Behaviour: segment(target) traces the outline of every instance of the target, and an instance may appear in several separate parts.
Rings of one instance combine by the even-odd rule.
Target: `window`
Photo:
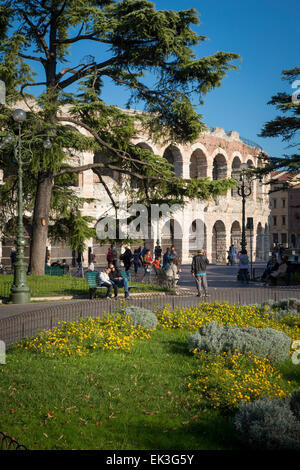
[[[286,206],[286,200],[284,199],[282,199],[282,208],[285,208]]]
[[[281,243],[283,244],[287,244],[287,235],[286,233],[282,233],[281,236]]]
[[[286,225],[286,218],[283,214],[282,219],[282,225]]]
[[[275,199],[273,199],[273,208],[275,209],[277,206],[277,200]]]
[[[278,234],[277,233],[273,233],[273,242],[274,244],[278,243]]]
[[[273,225],[277,225],[277,216],[273,216]]]

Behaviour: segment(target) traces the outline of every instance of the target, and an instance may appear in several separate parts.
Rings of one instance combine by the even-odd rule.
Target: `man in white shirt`
[[[103,272],[101,272],[99,273],[99,277],[101,284],[102,285],[100,286],[107,287],[107,292],[106,297],[108,298],[112,298],[111,291],[113,287],[115,296],[116,298],[117,294],[118,287],[110,280],[109,275],[112,269],[108,268]]]

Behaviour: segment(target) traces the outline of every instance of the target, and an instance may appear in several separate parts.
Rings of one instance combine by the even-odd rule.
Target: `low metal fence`
[[[60,321],[71,321],[82,318],[89,317],[98,317],[103,318],[104,313],[111,313],[124,304],[124,299],[108,300],[110,299],[97,299],[93,300],[85,300],[65,302],[58,304],[41,306],[38,310],[26,312],[10,316],[0,319],[0,339],[8,345],[17,341],[25,337],[33,337],[42,330],[55,328]],[[231,304],[260,304],[265,301],[270,299],[277,301],[287,298],[292,297],[300,298],[300,290],[265,288],[251,288],[229,289],[216,288],[210,290],[209,302],[219,301]],[[171,309],[183,307],[193,307],[201,302],[198,297],[191,295],[166,295],[150,294],[146,296],[130,298],[126,300],[126,304],[140,306],[146,308],[152,309],[169,304]]]

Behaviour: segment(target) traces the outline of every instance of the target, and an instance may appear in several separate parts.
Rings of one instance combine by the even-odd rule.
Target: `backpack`
[[[244,254],[243,254],[240,259],[241,263],[245,265],[248,264],[248,255]]]

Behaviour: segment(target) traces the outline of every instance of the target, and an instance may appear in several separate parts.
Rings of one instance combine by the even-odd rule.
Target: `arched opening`
[[[236,252],[239,252],[241,247],[241,227],[239,222],[238,221],[234,221],[232,224],[231,229],[231,245],[234,245],[236,249]]]
[[[173,169],[174,172],[176,176],[181,177],[182,175],[182,169],[183,161],[182,156],[180,150],[175,146],[171,145],[169,146],[168,146],[164,152],[163,157],[167,159],[168,162],[172,165]]]
[[[214,225],[212,231],[212,262],[215,263],[226,263],[226,229],[224,224],[222,221],[218,220]]]
[[[161,232],[161,247],[164,254],[168,247],[174,246],[178,256],[181,258],[182,250],[182,229],[180,223],[175,219],[171,218],[170,220],[165,222]]]
[[[203,249],[205,252],[207,249],[207,237],[206,226],[204,222],[200,219],[195,219],[192,223],[190,227],[189,234],[189,256],[193,256],[197,253],[199,249]]]
[[[120,184],[121,180],[121,174],[117,171],[109,169],[111,168],[107,168],[101,167],[103,168],[94,168],[93,170],[96,175],[101,177],[110,178],[114,182],[118,184]],[[109,160],[104,152],[96,152],[94,155],[94,163],[99,163],[108,164]]]
[[[213,180],[217,180],[219,179],[226,178],[227,176],[227,163],[224,155],[220,154],[217,154],[214,159],[213,162]]]
[[[238,182],[240,181],[241,165],[241,161],[239,157],[237,156],[235,156],[232,163],[231,174],[231,178],[236,180]],[[236,185],[231,191],[231,196],[237,198],[238,196],[238,190]]]
[[[204,153],[201,149],[197,149],[192,153],[190,161],[190,177],[191,179],[196,178],[206,178],[207,176],[207,161],[206,157]]]
[[[259,222],[257,226],[256,239],[256,260],[263,260],[264,258],[264,251],[263,228],[261,223]]]
[[[129,180],[131,188],[136,189],[141,185],[142,181],[136,177],[131,175]],[[144,142],[140,142],[135,146],[142,149],[150,151],[151,153],[155,153],[154,152],[151,146],[148,144]]]

